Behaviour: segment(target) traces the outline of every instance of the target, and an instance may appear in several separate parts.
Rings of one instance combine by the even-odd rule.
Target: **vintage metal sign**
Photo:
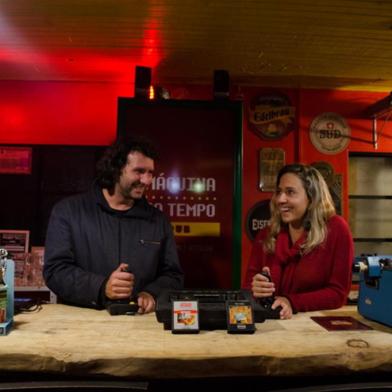
[[[279,139],[294,129],[295,123],[295,107],[291,106],[289,99],[285,95],[279,94],[271,94],[269,95],[259,96],[252,100],[250,105],[248,118],[250,127],[257,135],[264,139],[272,140]]]
[[[285,151],[280,148],[261,148],[259,155],[259,190],[266,192],[271,192],[275,191],[276,185],[277,176],[279,171],[285,164]]]
[[[249,210],[246,219],[246,224],[245,226],[248,237],[253,242],[256,236],[259,231],[267,226],[270,218],[270,199],[267,200],[264,200],[257,203]]]
[[[344,118],[338,114],[334,113],[330,113],[322,113],[313,120],[310,127],[310,138],[312,143],[316,148],[319,151],[325,154],[336,154],[343,151],[348,145],[351,139],[350,137],[351,133],[350,129]]]

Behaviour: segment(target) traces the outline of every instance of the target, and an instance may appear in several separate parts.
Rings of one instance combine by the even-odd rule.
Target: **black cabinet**
[[[32,169],[31,174],[0,174],[0,181],[0,229],[30,230],[30,246],[40,246],[44,245],[46,230],[51,210],[54,204],[59,200],[70,195],[86,191],[94,180],[96,163],[106,146],[70,146],[47,145],[43,146],[32,146]]]

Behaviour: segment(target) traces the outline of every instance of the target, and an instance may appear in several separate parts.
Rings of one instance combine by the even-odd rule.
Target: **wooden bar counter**
[[[18,314],[15,318],[13,329],[9,335],[0,337],[0,373],[11,372],[29,372],[83,376],[96,375],[148,380],[172,378],[228,377],[243,376],[293,376],[355,374],[363,371],[378,374],[392,372],[392,329],[362,318],[357,312],[356,307],[346,307],[338,310],[296,314],[291,320],[268,320],[257,325],[257,331],[252,335],[232,335],[223,330],[203,331],[195,335],[175,335],[166,330],[156,320],[155,314],[128,316],[111,316],[104,310],[100,311],[57,304],[43,305],[40,312]],[[328,331],[313,321],[309,316],[351,316],[372,327],[372,330],[345,331]]]

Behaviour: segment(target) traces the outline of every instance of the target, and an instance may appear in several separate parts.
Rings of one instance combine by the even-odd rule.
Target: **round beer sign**
[[[351,132],[349,127],[343,117],[335,113],[322,113],[313,120],[310,126],[310,138],[312,143],[316,148],[319,151],[326,154],[336,154],[343,151],[349,145]]]

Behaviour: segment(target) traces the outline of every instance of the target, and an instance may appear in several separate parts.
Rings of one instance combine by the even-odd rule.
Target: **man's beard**
[[[139,182],[135,183],[133,183],[129,185],[121,190],[122,196],[127,200],[138,200],[142,198],[144,194],[145,186],[144,186]],[[132,195],[132,191],[138,188],[139,188],[141,192],[142,193],[139,193],[135,196]]]

